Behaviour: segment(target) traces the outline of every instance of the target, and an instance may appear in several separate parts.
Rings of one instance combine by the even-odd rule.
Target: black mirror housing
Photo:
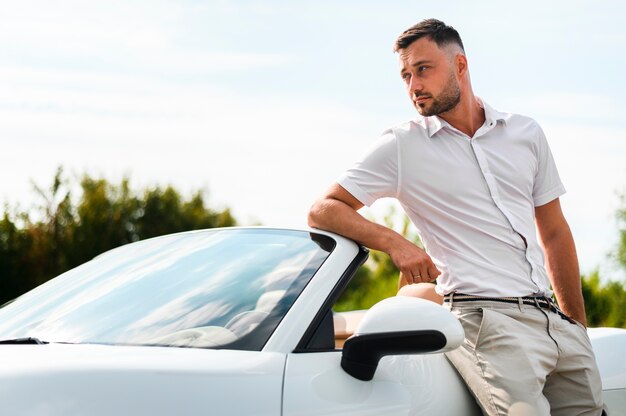
[[[383,356],[434,352],[443,348],[448,343],[444,334],[436,330],[420,330],[416,331],[392,332],[356,335],[346,340],[343,349],[341,365],[346,372],[359,380],[368,381],[372,379],[375,373],[378,363]]]
[[[354,335],[346,340],[343,347],[341,366],[348,374],[360,380],[372,380],[379,362],[383,356],[395,355],[441,353],[453,350],[461,344],[464,338],[464,331],[457,318],[444,307],[433,302],[417,298],[396,296],[382,300],[367,311],[354,332]]]

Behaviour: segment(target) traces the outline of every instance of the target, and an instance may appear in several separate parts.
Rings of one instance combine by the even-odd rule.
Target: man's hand
[[[408,283],[431,282],[435,280],[440,273],[427,253],[390,228],[374,223],[361,216],[357,211],[364,205],[340,185],[334,184],[312,207],[309,213],[309,226],[331,231],[352,239],[367,247],[387,253],[398,268],[407,278]]]
[[[441,273],[437,268],[428,254],[423,250],[407,240],[401,239],[391,246],[388,252],[393,262],[403,275],[409,284],[427,282],[433,282]]]

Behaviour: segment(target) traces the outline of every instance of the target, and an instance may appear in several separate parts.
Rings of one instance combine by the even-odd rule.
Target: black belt
[[[540,307],[556,313],[562,318],[571,323],[575,323],[575,321],[560,310],[556,304],[551,298],[543,297],[488,297],[469,295],[458,293],[459,294],[445,295],[444,298],[444,302],[450,303],[480,301],[489,301],[515,304],[519,304],[521,298],[521,303],[523,304]]]

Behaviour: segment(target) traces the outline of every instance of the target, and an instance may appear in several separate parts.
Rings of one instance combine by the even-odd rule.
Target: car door
[[[459,376],[441,353],[384,356],[380,361],[372,379],[368,381],[362,381],[346,373],[341,366],[343,340],[348,334],[337,315],[332,309],[358,268],[367,258],[367,250],[347,240],[334,236],[337,245],[331,255],[304,290],[265,348],[286,353],[286,363],[283,389],[282,416],[329,415],[482,415]],[[377,325],[388,328],[396,327],[397,317],[383,318],[380,314]],[[412,316],[429,316],[418,312]],[[432,324],[428,323],[423,327],[430,328]]]
[[[333,415],[481,415],[480,411],[455,371],[442,354],[406,355],[391,356],[382,358],[373,379],[369,381],[361,381],[347,374],[340,366],[341,350],[324,352],[302,352],[288,354],[286,367],[283,400],[283,416]]]
[[[381,359],[372,380],[362,381],[346,373],[341,366],[342,351],[337,317],[329,309],[308,341],[299,345],[294,352],[287,354],[283,394],[283,416],[332,415],[476,415],[482,414],[457,373],[441,353],[385,356]]]

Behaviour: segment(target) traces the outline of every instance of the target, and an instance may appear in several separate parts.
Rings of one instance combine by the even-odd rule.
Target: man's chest
[[[537,158],[532,145],[529,141],[521,139],[511,139],[501,140],[497,137],[483,137],[471,140],[463,137],[436,137],[423,140],[407,140],[402,143],[399,156],[400,190],[401,194],[416,196],[423,200],[438,199],[461,200],[466,204],[493,203],[493,199],[531,199],[537,166]]]

